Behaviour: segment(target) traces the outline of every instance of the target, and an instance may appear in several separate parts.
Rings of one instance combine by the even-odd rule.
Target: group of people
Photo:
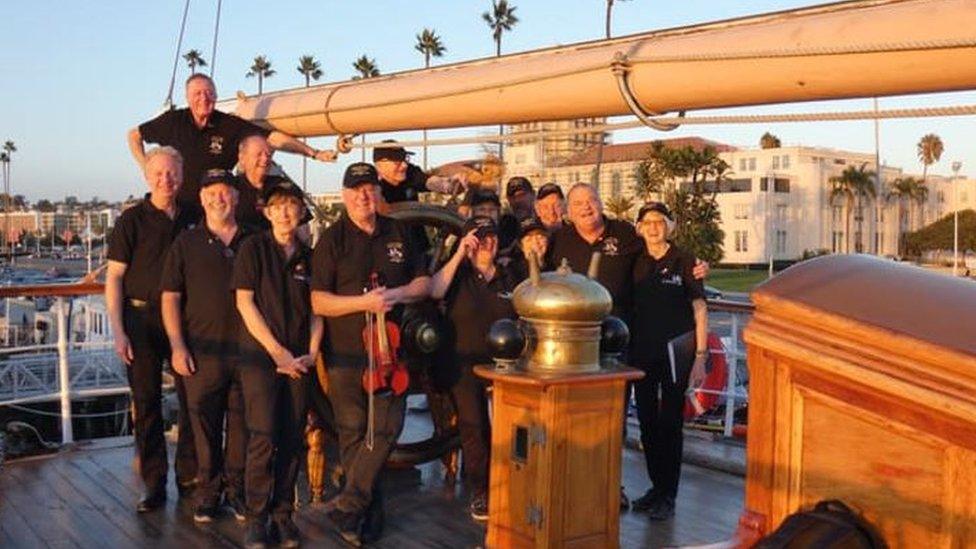
[[[371,313],[398,323],[405,305],[429,299],[441,300],[447,323],[446,349],[430,372],[439,388],[450,393],[456,405],[472,518],[487,520],[490,425],[485,383],[473,374],[473,365],[491,362],[485,336],[494,320],[515,317],[510,293],[527,275],[533,256],[550,268],[565,259],[575,271],[583,272],[594,250],[603,256],[597,280],[612,293],[614,314],[627,322],[633,335],[630,362],[648,374],[634,386],[651,489],[632,505],[662,519],[673,514],[681,454],[681,412],[687,386],[704,377],[707,321],[701,281],[709,268],[668,241],[675,221],[663,203],[642,206],[636,224],[606,218],[596,189],[577,183],[567,192],[552,182],[535,189],[529,179],[514,177],[504,186],[509,212],[493,190],[470,187],[461,208],[468,217],[454,253],[436,272],[428,272],[427,244],[405,225],[382,214],[389,203],[416,200],[423,191],[454,193],[467,186],[462,177],[430,176],[408,162],[409,153],[394,143],[373,150],[373,163],[354,163],[345,170],[342,182],[343,215],[310,248],[303,191],[286,178],[268,174],[275,148],[331,162],[335,154],[316,150],[289,136],[214,110],[217,91],[211,78],[196,73],[186,83],[188,107],[165,113],[129,132],[129,145],[150,190],[144,199],[121,214],[110,239],[105,294],[118,354],[126,364],[132,390],[136,447],[146,492],[136,510],[149,513],[165,504],[168,467],[161,404],[161,378],[165,361],[173,369],[179,404],[179,434],[174,472],[181,497],[193,495],[195,522],[212,522],[225,505],[246,525],[245,546],[258,549],[273,541],[290,548],[301,544],[292,516],[312,370],[324,363],[344,479],[338,495],[329,502],[327,515],[338,535],[354,546],[380,535],[384,510],[377,480],[404,424],[405,394],[368,395],[361,379],[371,355],[361,336]],[[692,368],[675,380],[667,363],[667,340],[694,329],[697,354]]]

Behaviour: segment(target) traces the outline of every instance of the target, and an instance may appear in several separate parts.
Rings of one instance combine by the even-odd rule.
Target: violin
[[[399,359],[400,337],[399,327],[392,321],[386,320],[385,311],[373,314],[367,313],[367,324],[363,332],[363,339],[369,360],[367,369],[363,372],[362,385],[367,394],[392,394],[396,396],[402,395],[409,388],[409,374],[405,363]],[[380,287],[378,274],[374,272],[370,277],[370,290]]]

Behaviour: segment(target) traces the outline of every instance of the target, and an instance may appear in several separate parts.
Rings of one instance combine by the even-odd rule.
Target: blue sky
[[[64,2],[37,0],[9,5],[0,19],[0,140],[13,139],[19,148],[12,165],[13,192],[33,199],[71,196],[116,199],[143,192],[144,186],[124,142],[126,130],[159,112],[168,85],[183,1],[103,0]],[[281,1],[224,0],[215,75],[222,98],[240,89],[255,92],[257,82],[244,76],[255,55],[266,54],[279,73],[265,82],[265,90],[294,87],[304,83],[296,68],[298,56],[309,53],[321,61],[326,76],[319,82],[345,80],[353,75],[352,60],[364,53],[375,59],[384,74],[422,66],[422,56],[413,49],[415,33],[432,26],[442,37],[449,52],[438,62],[455,62],[492,55],[494,46],[480,15],[490,4],[489,0]],[[521,22],[503,38],[503,51],[512,52],[599,38],[603,33],[604,0],[512,0]],[[614,33],[619,35],[810,5],[815,2],[782,0],[687,0],[680,2],[634,0],[614,5]],[[972,145],[972,117],[882,121],[881,155],[884,162],[920,172],[914,146],[924,133],[936,132],[946,144],[942,161],[932,172],[948,174],[951,161],[962,160],[964,172],[976,173],[976,149]],[[710,126],[680,129],[666,136],[696,135],[740,146],[753,146],[764,131],[772,131],[786,144],[815,145],[870,152],[874,147],[872,122]],[[183,49],[197,48],[209,62],[216,0],[192,0]],[[881,107],[976,104],[976,92],[882,99]],[[344,157],[338,166],[313,165],[309,172],[309,188],[316,192],[336,189],[343,164],[359,158],[355,154]],[[784,112],[870,108],[870,99],[840,102],[753,108],[749,112]],[[474,147],[444,147],[431,151],[432,165],[478,154]],[[615,134],[615,142],[649,140],[661,135],[648,130],[632,130]],[[295,176],[300,176],[300,162],[289,154],[275,157]],[[180,82],[189,72],[181,60],[176,95],[178,105],[183,102]],[[331,147],[332,139],[312,140],[317,147]],[[432,137],[456,134],[432,131]]]

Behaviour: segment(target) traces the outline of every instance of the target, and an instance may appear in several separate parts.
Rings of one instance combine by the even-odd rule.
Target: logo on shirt
[[[395,264],[402,264],[405,260],[405,253],[403,244],[400,242],[390,242],[386,244],[387,248],[387,254],[389,262]]]
[[[618,255],[619,249],[619,243],[617,237],[608,237],[603,240],[602,245],[602,254],[609,256],[614,256]]]
[[[218,155],[222,154],[223,150],[223,146],[224,138],[221,136],[210,136],[209,150],[210,154],[214,155]]]
[[[304,265],[300,263],[294,266],[292,274],[293,279],[299,282],[305,283],[309,281],[309,278]]]

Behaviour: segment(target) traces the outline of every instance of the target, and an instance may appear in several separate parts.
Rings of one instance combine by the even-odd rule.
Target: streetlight
[[[953,266],[952,272],[953,276],[957,276],[958,262],[958,213],[959,209],[958,196],[958,175],[963,163],[959,161],[955,161],[950,165],[954,174],[953,180],[954,198],[954,231]]]

